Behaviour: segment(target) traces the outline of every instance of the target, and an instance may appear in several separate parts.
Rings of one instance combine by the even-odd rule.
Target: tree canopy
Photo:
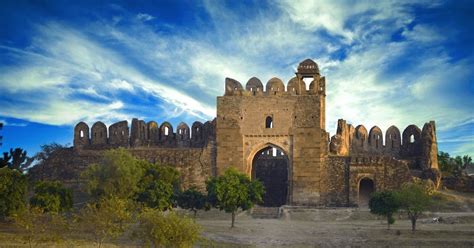
[[[397,196],[397,194],[391,191],[384,191],[380,192],[374,192],[369,202],[369,207],[371,213],[387,217],[387,224],[389,230],[390,228],[390,224],[394,224],[395,220],[392,215],[399,210],[400,202]]]
[[[0,160],[0,168],[7,167],[11,169],[15,169],[21,172],[23,172],[30,165],[32,160],[27,156],[27,152],[20,148],[16,148],[14,149],[10,149],[9,153],[4,151],[2,159],[1,157]]]
[[[264,193],[264,188],[261,182],[257,180],[251,181],[249,177],[233,168],[230,168],[225,171],[223,175],[210,179],[207,183],[208,198],[210,203],[215,207],[228,213],[232,213],[232,222],[231,227],[234,227],[235,218],[235,214],[238,209],[246,210],[252,208],[254,204],[262,202],[262,198]]]
[[[204,209],[208,210],[208,206],[206,196],[195,188],[190,188],[180,193],[177,197],[177,202],[178,206],[184,209],[188,209],[194,212],[194,217],[196,217],[197,211],[200,210]]]
[[[432,199],[427,191],[425,186],[419,183],[407,183],[399,190],[397,194],[400,202],[400,206],[406,211],[411,221],[412,225],[412,231],[414,232],[416,228],[416,222],[418,218],[423,212],[427,210],[432,203]]]
[[[113,196],[125,199],[133,197],[139,190],[139,186],[138,184],[144,173],[144,164],[148,162],[140,160],[135,158],[123,148],[118,148],[120,149],[109,150],[104,153],[102,162],[98,164],[92,164],[80,175],[87,180],[86,187],[87,192],[95,199],[99,199],[103,197],[108,197]]]
[[[439,168],[445,177],[446,176],[452,175],[456,176],[461,175],[462,171],[468,168],[473,168],[474,164],[471,157],[467,155],[461,156],[451,157],[450,154],[442,151],[441,150],[438,154],[438,160]]]
[[[40,181],[35,184],[34,190],[34,194],[30,200],[30,204],[35,207],[42,209],[46,212],[61,212],[71,209],[73,204],[72,191],[66,188],[58,181]]]
[[[143,203],[148,207],[155,208],[162,210],[166,210],[172,208],[172,198],[179,190],[179,174],[177,170],[171,167],[148,163],[141,163],[145,172],[137,184],[139,188],[136,197],[136,201]]]
[[[27,188],[27,177],[17,170],[13,170],[8,167],[4,167],[0,169],[0,218],[4,218],[10,216],[13,212],[21,210],[25,208],[25,204]]]

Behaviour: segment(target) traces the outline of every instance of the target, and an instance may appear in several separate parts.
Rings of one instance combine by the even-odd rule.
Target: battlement
[[[355,157],[363,155],[364,156],[387,156],[402,159],[417,160],[417,164],[424,169],[433,168],[437,168],[437,161],[436,157],[437,151],[436,130],[434,121],[425,123],[422,130],[415,125],[410,125],[404,129],[402,134],[396,126],[389,127],[385,133],[385,143],[384,136],[381,129],[376,126],[372,127],[369,132],[362,124],[354,128],[351,124],[347,124],[345,120],[339,118],[338,122],[337,133],[331,137],[330,144],[330,153],[334,155]]]
[[[181,122],[178,126],[175,133],[171,124],[165,121],[160,125],[154,121],[147,122],[134,118],[131,123],[131,128],[129,130],[128,121],[121,121],[111,125],[107,128],[105,124],[99,121],[93,124],[91,129],[86,123],[81,122],[76,125],[74,131],[74,147],[77,149],[107,149],[121,147],[129,148],[130,147],[155,147],[178,148],[200,148],[205,147],[210,140],[215,140],[215,121],[202,123],[198,121],[194,122],[190,128],[186,123]]]
[[[318,65],[312,59],[307,59],[300,63],[295,77],[289,80],[286,87],[281,79],[275,77],[270,79],[266,84],[264,89],[262,82],[257,77],[253,77],[248,80],[244,89],[241,83],[234,79],[228,78],[225,79],[225,92],[224,96],[260,96],[264,95],[268,96],[279,95],[325,95],[325,77],[320,76]],[[309,90],[307,90],[304,78],[313,78],[309,86]]]

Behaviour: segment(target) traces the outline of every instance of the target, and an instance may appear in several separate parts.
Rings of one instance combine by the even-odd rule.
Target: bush
[[[135,199],[139,202],[144,203],[148,207],[163,210],[171,209],[173,204],[172,203],[173,197],[179,190],[179,174],[177,170],[171,167],[148,163],[142,163],[144,174],[138,183],[138,191]]]
[[[27,181],[26,176],[17,170],[13,170],[7,167],[2,167],[4,168],[0,168],[0,218],[4,218],[9,216],[15,211],[19,211],[24,210],[25,206],[25,202],[27,189]]]
[[[61,212],[71,209],[73,204],[72,191],[66,188],[58,181],[40,181],[35,185],[34,192],[34,196],[30,199],[30,203],[33,207],[37,207],[42,209],[47,212]]]
[[[99,248],[102,244],[106,239],[115,239],[125,232],[132,218],[131,210],[132,204],[127,200],[116,197],[111,197],[109,198],[102,198],[96,203],[90,203],[80,210],[79,214],[75,215],[79,229],[87,233],[93,237]]]
[[[103,161],[99,164],[92,164],[81,174],[82,178],[87,179],[86,190],[93,198],[97,200],[103,197],[117,197],[123,199],[131,199],[139,190],[138,183],[143,175],[143,164],[147,162],[134,158],[129,152],[122,148],[111,150],[104,152]]]
[[[201,229],[200,226],[191,219],[187,217],[181,217],[173,212],[164,213],[157,209],[145,208],[140,215],[138,228],[134,233],[134,238],[141,240],[148,246],[152,245],[155,247],[177,247],[181,248],[188,247],[192,247],[194,243],[198,240]]]
[[[194,188],[190,188],[182,192],[178,195],[177,200],[178,206],[184,209],[187,209],[194,212],[194,217],[196,217],[197,211],[204,209],[208,211],[209,207],[206,200],[206,196]]]
[[[388,191],[381,192],[377,192],[373,193],[369,203],[370,212],[379,215],[387,217],[387,227],[389,230],[391,224],[395,223],[395,219],[393,218],[393,214],[399,210],[400,204],[399,200],[394,192]]]
[[[69,229],[69,224],[63,216],[56,213],[45,213],[42,209],[35,207],[27,208],[12,214],[15,225],[22,230],[22,237],[29,245],[29,247],[33,247],[33,245],[45,242],[50,242],[57,243],[65,239],[64,235],[66,234]]]

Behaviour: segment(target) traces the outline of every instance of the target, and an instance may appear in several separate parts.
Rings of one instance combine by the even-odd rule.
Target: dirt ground
[[[204,227],[204,237],[221,245],[232,247],[449,247],[474,247],[474,213],[470,212],[450,213],[436,213],[419,220],[416,233],[412,233],[410,222],[406,219],[397,219],[395,224],[391,226],[391,230],[387,230],[386,224],[383,219],[378,220],[366,210],[350,209],[324,210],[306,210],[292,213],[281,219],[252,219],[248,214],[243,213],[238,216],[235,228],[230,228],[230,219],[211,220],[203,217],[197,221]],[[433,222],[434,216],[443,218],[441,222]]]

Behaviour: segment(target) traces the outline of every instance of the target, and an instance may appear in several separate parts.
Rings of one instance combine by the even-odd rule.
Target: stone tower
[[[289,81],[286,88],[281,80],[277,78],[273,78],[268,81],[265,88],[260,80],[254,77],[249,80],[244,89],[238,81],[226,77],[224,96],[217,97],[217,112],[216,135],[217,156],[216,160],[217,174],[222,174],[227,167],[234,167],[254,178],[259,174],[255,172],[258,160],[263,156],[267,158],[284,156],[287,160],[284,164],[286,172],[272,175],[272,171],[267,171],[266,175],[272,183],[265,184],[267,193],[282,189],[272,185],[285,185],[287,194],[283,198],[285,204],[300,205],[321,205],[321,176],[328,147],[328,136],[325,130],[325,78],[320,76],[318,65],[312,59],[307,59],[299,64],[295,77]],[[308,89],[305,84],[304,78],[312,78]],[[288,178],[281,178],[278,182],[274,182],[276,177],[281,175]]]

